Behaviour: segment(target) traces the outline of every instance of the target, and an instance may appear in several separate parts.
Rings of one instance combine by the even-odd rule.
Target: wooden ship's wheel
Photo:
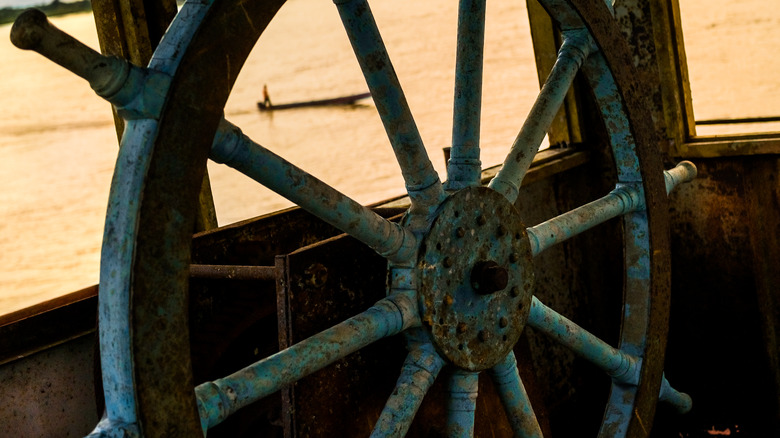
[[[545,0],[541,2],[564,35],[557,62],[497,176],[482,187],[479,140],[484,0],[462,0],[460,7],[453,144],[445,183],[441,182],[428,157],[366,0],[335,1],[403,174],[411,206],[399,222],[387,220],[253,142],[223,118],[223,108],[237,74],[257,39],[285,1],[186,1],[145,69],[95,53],[51,26],[40,12],[29,11],[15,23],[11,39],[20,47],[38,51],[88,80],[97,93],[112,102],[127,122],[113,178],[102,251],[100,289],[100,344],[106,414],[91,436],[198,436],[241,409],[352,353],[387,337],[403,334],[409,352],[374,426],[372,436],[405,436],[426,393],[444,368],[447,379],[445,435],[455,437],[473,436],[479,373],[490,375],[514,436],[542,437],[542,429],[519,376],[514,347],[526,325],[535,328],[602,369],[613,381],[599,436],[646,436],[659,398],[687,411],[691,399],[671,388],[663,374],[670,280],[666,194],[678,183],[695,177],[695,167],[684,162],[668,172],[662,169],[651,124],[628,52],[607,5],[601,0]],[[362,312],[232,374],[207,382],[193,382],[187,316],[192,237],[200,190],[208,158],[237,169],[374,250],[387,260],[387,296]],[[578,72],[586,78],[614,156],[615,189],[604,197],[529,228],[514,206],[524,177],[553,118]],[[619,345],[612,347],[534,297],[534,260],[544,250],[618,215],[623,217],[624,269],[623,311]]]

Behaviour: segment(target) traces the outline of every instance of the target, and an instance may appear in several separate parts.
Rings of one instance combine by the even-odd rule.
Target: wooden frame
[[[661,103],[660,107],[653,108],[657,114],[662,114],[665,125],[665,137],[668,143],[668,148],[665,152],[672,157],[681,158],[710,158],[728,156],[774,154],[780,153],[780,132],[753,133],[698,136],[696,129],[680,13],[679,0],[616,0],[616,12],[645,22],[645,29],[652,29],[652,35],[637,35],[642,26],[633,25],[631,29],[624,29],[631,37],[632,44],[644,38],[652,40],[656,48],[655,53],[643,53],[639,47],[635,47],[640,62],[657,71],[658,77],[658,91],[661,97],[654,104]]]
[[[538,77],[540,87],[543,86],[557,58],[558,49],[561,43],[559,33],[554,27],[551,19],[538,0],[527,0],[527,10]],[[548,130],[548,138],[550,147],[563,146],[581,143],[582,137],[575,87],[571,87],[563,104]]]

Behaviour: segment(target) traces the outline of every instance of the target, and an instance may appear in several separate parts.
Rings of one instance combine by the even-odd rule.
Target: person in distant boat
[[[263,89],[263,106],[267,108],[271,107],[272,105],[269,95],[268,91],[267,86],[268,85],[264,84]]]

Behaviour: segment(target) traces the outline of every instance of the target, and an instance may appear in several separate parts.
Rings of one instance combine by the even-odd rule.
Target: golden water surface
[[[0,26],[0,305],[2,314],[96,283],[104,215],[117,144],[109,105],[95,96],[85,82],[34,53],[19,51],[8,42],[9,25]],[[240,76],[226,108],[226,116],[252,138],[364,204],[403,192],[403,184],[381,123],[370,101],[354,107],[305,109],[267,114],[254,109],[265,83],[275,103],[333,97],[367,91],[332,1],[290,0],[261,38]],[[776,74],[779,45],[780,14],[768,8],[774,0],[725,1],[681,0],[685,31],[695,110],[705,118],[780,114],[780,77]],[[435,168],[443,175],[444,163],[441,148],[450,144],[453,93],[456,9],[454,1],[378,0],[370,3]],[[483,164],[499,164],[514,138],[538,90],[524,1],[488,2],[482,129]],[[288,206],[288,202],[232,170],[209,163],[219,222],[223,225]],[[92,47],[98,47],[91,13],[54,18],[53,23]]]

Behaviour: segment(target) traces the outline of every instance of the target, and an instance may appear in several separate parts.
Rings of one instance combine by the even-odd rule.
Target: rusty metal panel
[[[748,196],[749,214],[752,230],[750,238],[753,260],[753,270],[756,281],[757,304],[761,311],[759,315],[769,373],[769,382],[774,388],[775,399],[771,406],[774,416],[772,423],[775,434],[780,432],[780,270],[777,265],[780,258],[780,196],[780,161],[777,157],[745,159],[749,171],[745,174],[746,191]]]
[[[276,255],[290,253],[297,249],[340,234],[342,232],[300,208],[293,208],[224,226],[218,229],[197,234],[193,243],[192,263],[272,266]],[[406,209],[397,206],[396,208],[374,208],[381,217],[389,217],[400,213]]]
[[[280,348],[285,348],[362,311],[385,296],[386,261],[369,248],[350,237],[340,236],[301,249],[281,258],[277,265],[284,264],[284,280],[278,288]],[[367,436],[393,386],[404,357],[403,338],[397,337],[383,341],[353,354],[318,372],[301,380],[282,392],[285,436],[311,437],[316,436]]]
[[[777,383],[777,341],[775,337],[778,330],[777,307],[778,288],[777,278],[778,226],[780,190],[777,178],[777,159],[766,157],[698,159],[699,177],[671,196],[673,287],[667,367],[667,375],[686,384],[689,392],[697,401],[697,406],[688,416],[680,417],[659,408],[664,415],[654,424],[659,436],[695,434],[711,428],[720,431],[730,430],[746,436],[777,436],[780,430],[779,389]]]
[[[93,355],[95,342],[93,336],[84,336],[47,349],[21,360],[0,367],[0,384],[2,399],[0,406],[0,437],[62,437],[83,436],[91,430],[99,419],[99,412],[95,404],[93,377]]]
[[[0,316],[0,366],[54,347],[58,345],[89,334],[95,331],[96,319],[97,285],[20,310]]]

